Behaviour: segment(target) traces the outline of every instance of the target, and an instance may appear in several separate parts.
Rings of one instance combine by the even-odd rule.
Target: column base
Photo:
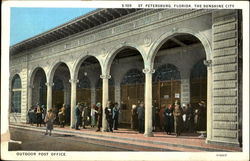
[[[102,128],[101,132],[102,131],[103,132],[107,132],[109,130]]]
[[[144,133],[144,136],[147,137],[153,137],[154,136],[152,132],[148,132],[150,133]]]
[[[220,145],[224,146],[237,147],[241,147],[240,143],[238,142],[225,142],[221,141],[213,140],[206,139],[205,143],[206,141],[206,144]]]

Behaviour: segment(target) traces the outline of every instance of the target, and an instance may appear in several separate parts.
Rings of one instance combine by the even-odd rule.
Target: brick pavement
[[[174,135],[168,135],[163,132],[154,132],[154,137],[145,137],[141,134],[135,131],[129,129],[121,128],[113,132],[95,132],[96,128],[90,128],[78,130],[72,129],[68,127],[61,128],[57,126],[55,126],[53,133],[68,135],[73,135],[77,137],[81,137],[90,142],[91,143],[114,147],[120,148],[125,150],[123,151],[131,151],[129,150],[138,151],[174,151],[197,152],[207,151],[226,152],[238,152],[242,151],[242,148],[208,144],[205,143],[205,138],[199,138],[197,134],[183,134],[177,137]],[[39,127],[33,126],[26,124],[11,124],[10,127],[23,128],[30,130],[32,130],[44,132],[45,127]]]

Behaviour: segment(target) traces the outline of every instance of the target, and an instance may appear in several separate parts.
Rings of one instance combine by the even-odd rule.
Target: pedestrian
[[[81,130],[79,128],[80,124],[81,114],[81,108],[80,110],[81,106],[80,103],[78,103],[75,109],[76,122],[75,127],[76,130]]]
[[[99,112],[96,110],[96,106],[94,105],[92,105],[91,112],[90,111],[91,115],[90,113],[91,117],[91,127],[95,127],[96,123],[96,114]]]
[[[189,104],[187,104],[187,128],[188,132],[193,132],[194,128],[194,114],[193,107]]]
[[[66,116],[66,108],[64,103],[61,109],[60,109],[58,114],[60,127],[64,128],[65,124]]]
[[[34,122],[35,124],[35,119],[36,115],[35,117],[36,113],[35,115],[35,110],[33,106],[31,107],[30,108],[28,111],[29,122],[31,125],[32,127],[33,125]]]
[[[168,107],[166,107],[164,111],[165,123],[165,131],[168,132],[166,133],[170,135],[173,129],[173,125],[174,119],[172,105],[170,104],[169,103]]]
[[[46,123],[44,121],[47,111],[46,110],[45,105],[43,105],[41,106],[42,110],[42,122],[44,125],[45,127],[46,125]]]
[[[83,113],[82,117],[83,115],[83,120],[82,124],[84,129],[86,129],[86,125],[87,126],[90,124],[91,110],[89,106],[85,105],[84,104]]]
[[[44,121],[46,124],[46,130],[45,135],[47,135],[48,134],[48,130],[49,130],[49,135],[51,136],[53,128],[53,123],[55,119],[55,116],[53,112],[52,113],[52,109],[49,109],[45,117]]]
[[[182,126],[182,120],[183,122],[182,117],[183,112],[181,107],[180,107],[179,103],[177,103],[174,108],[174,111],[173,112],[175,124],[174,123],[175,128],[176,136],[179,136],[181,134]]]
[[[145,118],[143,117],[145,117],[145,113],[144,104],[142,103],[141,102],[138,108],[137,107],[138,121],[138,127],[139,125],[138,129],[139,133],[143,133],[144,131],[144,122]]]
[[[159,112],[159,116],[158,114],[159,118],[160,122],[159,120],[160,123],[160,130],[164,131],[164,118],[165,120],[164,115],[164,111],[166,107],[166,106],[167,105],[163,104],[160,109]]]
[[[112,114],[114,125],[114,130],[118,130],[118,124],[119,114],[120,110],[119,109],[117,101],[115,104],[114,102],[113,112],[113,116]]]
[[[186,104],[183,104],[182,107],[182,112],[183,110],[182,116],[183,122],[182,131],[185,132],[187,131],[187,109]]]
[[[199,104],[199,109],[200,109],[198,114],[199,116],[200,125],[200,129],[198,130],[202,131],[206,131],[206,108],[204,100],[203,102],[202,100]]]
[[[112,104],[109,100],[107,103],[107,107],[106,105],[105,110],[106,119],[108,123],[108,129],[109,127],[108,131],[113,132],[113,118],[112,120],[113,116],[113,109]]]
[[[152,126],[153,130],[151,131],[155,131],[156,129],[156,110],[157,106],[155,102],[153,102],[152,111]]]
[[[42,119],[42,111],[43,113],[42,108],[38,105],[40,104],[37,104],[35,112],[36,113],[37,127],[41,126],[39,127],[41,127]]]
[[[131,129],[136,130],[137,130],[138,126],[138,119],[137,108],[135,104],[132,105],[131,114]]]
[[[98,130],[97,128],[96,132],[100,131],[100,129],[102,126],[102,112],[103,114],[101,103],[97,103],[96,106],[98,108],[97,117],[97,126]]]

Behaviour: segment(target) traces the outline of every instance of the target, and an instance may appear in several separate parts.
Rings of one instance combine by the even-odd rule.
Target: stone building
[[[120,103],[121,113],[120,122],[126,124],[130,123],[131,108],[132,104],[137,104],[142,101],[145,103],[145,136],[153,136],[152,129],[152,101],[160,106],[164,104],[171,104],[177,100],[184,104],[191,103],[195,106],[201,100],[206,101],[207,113],[207,143],[217,143],[238,146],[241,135],[242,91],[242,35],[241,31],[242,15],[240,10],[188,10],[166,9],[98,9],[55,28],[10,47],[10,121],[27,122],[27,109],[37,103],[44,105],[48,108],[65,104],[70,112],[70,125],[74,125],[74,108],[77,102],[84,102],[90,105],[100,102],[104,105],[110,100]],[[103,131],[107,126],[103,120]]]

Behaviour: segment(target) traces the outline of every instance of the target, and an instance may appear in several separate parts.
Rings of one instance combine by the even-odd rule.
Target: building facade
[[[207,111],[206,115],[207,123],[207,143],[215,143],[239,146],[241,137],[242,103],[242,45],[241,20],[242,16],[240,10],[204,10],[150,9],[99,9],[46,32],[10,47],[10,121],[27,122],[27,110],[36,103],[43,104],[48,108],[65,104],[70,112],[69,122],[72,127],[75,121],[74,108],[78,102],[85,102],[90,105],[100,102],[105,106],[108,100],[120,103],[121,112],[120,123],[130,123],[131,111],[131,106],[143,101],[145,105],[145,136],[153,136],[152,129],[152,104],[155,103],[159,106],[171,104],[177,100],[184,104],[190,103],[195,104],[202,100],[206,102]],[[103,121],[103,130],[105,131],[107,127],[106,121]]]

